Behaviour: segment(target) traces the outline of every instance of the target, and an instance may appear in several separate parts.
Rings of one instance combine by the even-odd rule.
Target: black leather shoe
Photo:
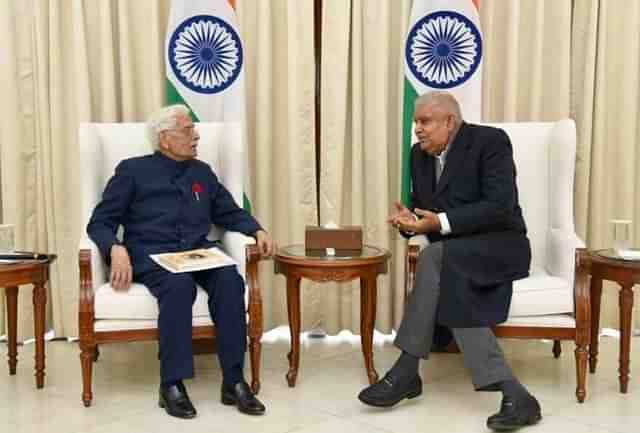
[[[516,399],[505,397],[502,400],[500,412],[490,416],[487,420],[487,427],[496,431],[511,431],[529,425],[537,424],[542,418],[540,405],[533,395],[527,394],[526,396]]]
[[[409,399],[416,398],[422,394],[422,383],[421,379],[417,374],[410,382],[403,384],[398,382],[394,377],[387,374],[379,381],[361,391],[358,397],[360,401],[368,405],[379,407],[389,407],[394,405],[406,398]]]
[[[232,387],[229,387],[224,384],[222,385],[221,394],[221,402],[225,405],[236,405],[239,411],[251,415],[261,415],[265,413],[266,409],[264,405],[255,397],[249,386],[245,381],[240,381]]]
[[[197,413],[189,398],[186,389],[182,383],[180,383],[168,387],[160,386],[159,395],[159,407],[164,408],[169,415],[180,418],[187,419],[194,418]]]

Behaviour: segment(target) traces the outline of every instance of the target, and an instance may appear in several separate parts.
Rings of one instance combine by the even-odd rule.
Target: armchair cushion
[[[121,320],[131,319],[148,320],[156,320],[159,314],[157,301],[149,291],[146,286],[138,283],[133,283],[128,291],[115,291],[109,283],[105,283],[95,290],[95,318],[98,320],[102,319]],[[207,293],[198,285],[196,299],[193,305],[193,317],[208,317]]]
[[[542,269],[532,269],[529,277],[514,282],[513,287],[513,294],[510,308],[509,317],[536,316],[563,313],[569,313],[573,311],[573,288],[567,280],[563,278],[550,275]]]
[[[576,322],[573,316],[569,314],[557,314],[555,315],[519,317],[509,317],[507,321],[499,325],[503,327],[515,326],[519,327],[566,328],[576,328]]]
[[[95,332],[131,331],[142,330],[152,330],[157,329],[157,320],[150,320],[131,319],[127,320],[96,320],[94,323]],[[213,324],[209,317],[194,317],[192,321],[192,326],[195,327],[211,326]]]

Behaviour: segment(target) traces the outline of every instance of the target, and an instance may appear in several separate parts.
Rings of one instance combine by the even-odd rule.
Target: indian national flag
[[[187,105],[193,113],[194,121],[207,122],[237,122],[241,124],[243,137],[238,149],[244,156],[244,166],[237,169],[244,171],[244,191],[243,204],[246,210],[251,210],[248,195],[249,176],[246,147],[244,65],[243,48],[239,33],[235,10],[235,0],[172,0],[165,47],[167,77],[166,82],[168,104],[181,103]]]
[[[404,60],[405,68],[403,118],[401,196],[403,203],[408,204],[411,191],[411,183],[409,161],[411,146],[417,141],[413,132],[414,101],[418,96],[431,90],[444,90],[454,94],[461,106],[463,118],[470,121],[481,121],[481,71],[483,48],[479,16],[479,0],[414,0],[412,8],[409,29],[405,45]]]

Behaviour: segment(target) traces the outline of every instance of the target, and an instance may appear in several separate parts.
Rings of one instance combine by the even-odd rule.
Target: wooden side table
[[[55,259],[56,255],[47,255],[46,259],[23,262],[18,264],[0,264],[0,286],[5,288],[7,303],[8,343],[8,361],[10,375],[16,375],[17,359],[17,303],[18,289],[20,285],[33,284],[34,329],[35,335],[35,366],[36,386],[41,389],[44,385],[45,367],[44,338],[45,330],[47,293],[45,286],[49,279],[49,266]]]
[[[627,393],[629,380],[630,350],[630,341],[632,329],[633,291],[634,284],[640,284],[640,261],[629,261],[621,259],[613,249],[588,252],[588,257],[591,279],[590,289],[591,295],[592,321],[591,341],[589,352],[589,364],[590,372],[594,373],[597,365],[599,329],[602,288],[602,280],[616,281],[620,287],[619,295],[620,343],[619,372],[620,393]]]
[[[369,383],[373,384],[379,379],[373,363],[373,333],[376,315],[377,281],[377,275],[387,273],[387,263],[391,253],[386,250],[371,246],[364,246],[360,254],[346,257],[334,256],[306,256],[304,245],[291,245],[280,249],[274,259],[275,273],[284,275],[287,280],[287,303],[292,346],[288,355],[289,367],[286,378],[290,387],[295,386],[298,373],[300,357],[300,282],[303,277],[318,282],[346,282],[360,277],[361,334],[362,350]]]

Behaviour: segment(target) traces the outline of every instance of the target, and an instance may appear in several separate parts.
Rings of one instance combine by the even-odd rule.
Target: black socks
[[[180,380],[175,380],[171,381],[161,382],[161,387],[164,389],[166,389],[172,386],[182,383],[182,381]]]
[[[514,400],[517,400],[530,394],[527,390],[517,379],[513,378],[513,379],[505,381],[500,382],[500,389],[502,392],[504,397],[510,398]]]
[[[420,358],[403,351],[401,355],[391,369],[388,374],[401,383],[408,383],[418,374],[419,362]]]

